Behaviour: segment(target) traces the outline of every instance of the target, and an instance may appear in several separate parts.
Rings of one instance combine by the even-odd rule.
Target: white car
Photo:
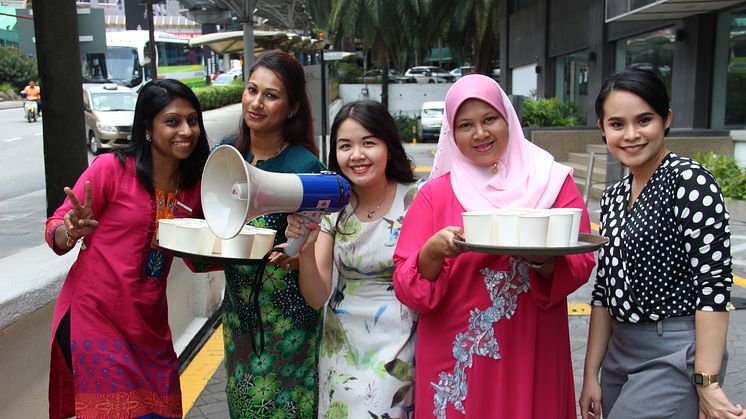
[[[405,76],[413,76],[418,83],[443,83],[452,81],[453,77],[450,73],[437,67],[431,66],[417,66],[409,69],[405,72]]]
[[[419,125],[419,142],[425,142],[429,139],[438,139],[442,125],[445,105],[445,101],[427,101],[422,104],[419,116],[418,115]]]
[[[475,72],[475,67],[471,66],[462,66],[454,69],[450,71],[450,74],[456,79],[460,78],[467,74]]]

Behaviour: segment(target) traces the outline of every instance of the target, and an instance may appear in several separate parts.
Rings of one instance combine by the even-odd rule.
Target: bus
[[[151,79],[150,68],[149,32],[145,30],[106,32],[106,42],[107,46],[105,57],[90,56],[85,59],[83,71],[85,80],[90,82],[101,81],[109,81],[129,87],[136,91],[144,84]],[[155,31],[154,35],[156,47],[156,61],[158,78],[171,78],[179,80],[191,87],[197,87],[204,86],[206,73],[200,47],[190,47],[187,40],[178,38],[172,34]]]

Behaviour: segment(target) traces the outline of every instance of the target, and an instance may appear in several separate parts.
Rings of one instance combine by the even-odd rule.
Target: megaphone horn
[[[341,210],[349,202],[351,190],[348,181],[341,176],[329,173],[300,174],[267,172],[252,166],[246,162],[236,148],[228,145],[223,145],[216,148],[210,155],[206,163],[202,176],[201,193],[202,206],[207,223],[212,232],[221,239],[229,239],[237,235],[248,220],[270,213],[282,213],[305,212],[306,216],[318,222],[325,212],[335,212]],[[296,255],[305,241],[305,236],[294,240],[289,240],[284,252],[292,257]]]

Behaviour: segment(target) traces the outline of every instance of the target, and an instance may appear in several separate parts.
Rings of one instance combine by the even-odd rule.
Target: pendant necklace
[[[497,174],[498,168],[497,162],[495,162],[492,167],[491,170],[492,174]]]
[[[389,185],[387,185],[386,190],[382,199],[378,204],[373,210],[371,210],[366,206],[358,199],[358,202],[362,208],[366,211],[367,211],[366,215],[368,219],[372,219],[374,215],[380,208],[383,203],[386,199],[387,195],[388,195]]]

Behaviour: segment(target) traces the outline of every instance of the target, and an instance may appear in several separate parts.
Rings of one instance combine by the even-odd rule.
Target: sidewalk
[[[23,104],[23,101],[0,101],[0,110],[7,109],[17,108],[21,108]]]
[[[746,279],[746,236],[746,222],[731,221],[731,237],[734,262],[734,274],[737,278],[733,287],[732,301],[737,310],[731,311],[727,345],[729,355],[728,368],[724,383],[725,390],[734,402],[746,404]],[[570,341],[576,392],[576,399],[579,397],[582,385],[583,364],[585,354],[590,310],[589,303],[595,275],[595,270],[588,283],[568,296]],[[184,401],[185,417],[189,419],[229,419],[228,409],[224,389],[225,372],[221,361],[203,388],[193,404]],[[590,220],[597,225],[599,218],[599,209],[596,200],[589,204]],[[212,340],[222,344],[222,336],[214,336]],[[181,383],[184,392],[185,383]],[[217,333],[223,333],[218,329]]]

